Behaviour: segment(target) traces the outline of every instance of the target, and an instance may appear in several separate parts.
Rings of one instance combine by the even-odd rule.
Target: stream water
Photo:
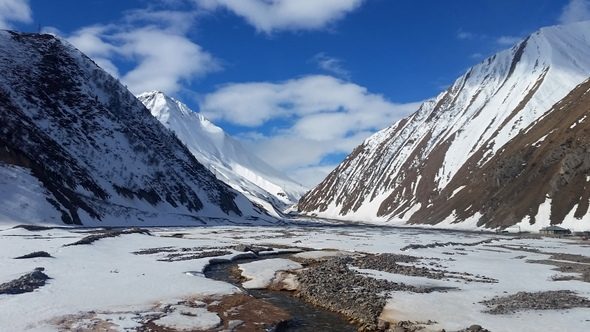
[[[339,315],[307,303],[300,299],[293,296],[290,292],[284,291],[276,291],[263,289],[255,290],[244,290],[249,294],[259,299],[263,299],[284,310],[290,314],[293,320],[277,329],[277,332],[289,331],[290,332],[311,332],[330,331],[353,332],[357,331],[357,327],[349,322],[343,317]],[[226,263],[213,264],[207,267],[204,273],[207,278],[231,283],[241,288],[241,283],[231,272],[232,268],[238,264],[250,262],[258,259],[243,259]]]

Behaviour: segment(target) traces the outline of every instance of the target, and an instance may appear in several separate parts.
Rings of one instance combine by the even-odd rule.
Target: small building
[[[544,235],[570,235],[571,231],[568,229],[552,225],[554,226],[551,226],[545,227],[540,230],[540,233]]]

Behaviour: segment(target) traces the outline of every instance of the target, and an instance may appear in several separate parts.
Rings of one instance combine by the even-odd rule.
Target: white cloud
[[[81,51],[91,58],[102,68],[115,77],[119,77],[119,72],[117,68],[110,59],[116,52],[116,48],[115,45],[110,44],[102,39],[104,34],[107,32],[107,28],[103,26],[91,26],[80,29],[67,38],[67,40]],[[54,31],[59,35],[62,33]]]
[[[182,82],[198,78],[221,68],[217,60],[185,35],[192,22],[192,14],[183,12],[165,11],[136,10],[128,13],[120,24],[100,25],[82,28],[65,38],[71,43],[91,58],[100,66],[115,77],[119,77],[133,93],[139,93],[150,90],[159,90],[172,94],[182,89]],[[114,63],[115,59],[124,60],[131,64],[132,68],[121,74]]]
[[[498,38],[497,37],[496,41],[499,45],[508,46],[514,45],[515,44],[519,42],[522,38],[517,36],[502,36]]]
[[[302,184],[308,186],[308,188],[311,188],[319,183],[327,177],[330,172],[335,168],[332,164],[328,166],[315,166],[303,167],[298,169],[293,172],[290,176],[295,179],[299,179],[304,180]]]
[[[310,170],[321,168],[325,169],[335,167],[336,163],[326,164],[322,161],[328,156],[339,153],[348,153],[372,133],[390,125],[395,121],[418,108],[420,103],[396,104],[379,95],[370,93],[365,87],[330,76],[322,75],[313,75],[278,83],[258,82],[229,84],[204,97],[200,105],[201,113],[213,120],[221,120],[237,125],[249,127],[257,131],[268,131],[267,124],[272,121],[281,121],[285,125],[267,135],[244,135],[243,140],[247,141],[261,158],[275,167],[288,173],[306,177],[296,177],[301,182],[308,185],[317,184],[318,176],[313,174]]]
[[[149,27],[118,33],[113,37],[119,45],[120,53],[136,61],[137,65],[122,77],[122,81],[126,83],[132,92],[137,93],[155,89],[170,93],[180,90],[181,82],[201,77],[210,72],[220,68],[216,60],[199,46],[184,36],[171,33],[152,27]]]
[[[345,69],[341,60],[327,55],[322,52],[315,55],[312,60],[319,68],[325,71],[333,74],[341,78],[350,79],[350,73]]]
[[[457,39],[463,40],[467,40],[475,38],[476,36],[474,33],[468,32],[461,30],[459,30],[456,35]]]
[[[14,27],[9,23],[11,22],[32,23],[32,12],[28,0],[0,0],[0,29],[10,29]]]
[[[364,0],[251,0],[194,0],[201,8],[212,10],[223,8],[228,10],[242,17],[259,31],[267,33],[282,30],[311,30],[324,28],[330,24],[340,19],[360,6]]]
[[[571,0],[563,9],[559,18],[559,22],[563,24],[573,23],[580,21],[590,20],[590,0]]]

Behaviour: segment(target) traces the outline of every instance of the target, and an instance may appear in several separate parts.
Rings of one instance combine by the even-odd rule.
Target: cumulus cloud
[[[590,0],[571,0],[563,9],[559,18],[559,23],[565,24],[588,20],[590,20]]]
[[[190,26],[192,14],[182,12],[137,10],[128,13],[121,22],[115,24],[91,26],[82,28],[66,37],[68,41],[90,57],[100,66],[114,76],[120,78],[133,93],[139,93],[149,90],[160,90],[171,94],[180,90],[183,82],[198,78],[221,68],[217,60],[185,35]],[[121,74],[113,62],[116,58],[132,64],[132,68]]]
[[[330,24],[340,19],[360,6],[364,0],[248,0],[193,0],[202,8],[209,10],[213,10],[221,8],[228,10],[237,15],[242,17],[259,31],[267,33],[282,30],[311,30],[324,28]]]
[[[210,119],[223,121],[258,131],[271,121],[280,121],[286,124],[282,128],[266,135],[257,134],[245,135],[241,138],[250,143],[259,156],[275,167],[291,174],[297,174],[300,181],[307,185],[316,185],[319,178],[311,170],[334,168],[336,164],[325,164],[324,159],[328,156],[340,153],[348,153],[372,133],[390,125],[400,118],[417,109],[420,103],[399,104],[391,102],[381,95],[371,93],[364,87],[328,75],[311,75],[278,83],[258,82],[228,84],[205,96],[200,103],[201,112]]]
[[[13,28],[11,22],[15,22],[28,23],[32,22],[32,12],[28,0],[0,0],[0,29],[9,29]]]
[[[348,79],[350,78],[350,74],[344,67],[342,60],[329,56],[322,52],[317,54],[312,58],[312,62],[313,62],[321,69],[325,71],[335,75],[339,77]]]
[[[116,52],[117,50],[116,46],[103,40],[104,35],[108,33],[107,28],[103,26],[92,26],[88,27],[85,27],[75,32],[66,39],[81,51],[91,58],[102,68],[115,77],[119,77],[119,72],[116,66],[110,59]],[[52,32],[58,35],[62,34],[56,30],[52,31],[46,29],[46,32]]]
[[[137,65],[123,76],[122,79],[134,93],[157,89],[169,93],[173,93],[180,90],[182,81],[190,80],[196,78],[201,77],[210,72],[220,68],[214,57],[205,51],[199,46],[184,36],[174,34],[152,27],[148,27],[117,34],[114,39],[120,44],[119,50],[123,55],[136,61]]]

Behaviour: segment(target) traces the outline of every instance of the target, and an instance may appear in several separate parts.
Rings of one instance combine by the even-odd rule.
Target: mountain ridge
[[[476,166],[482,166],[508,142],[550,110],[554,105],[590,76],[590,22],[581,22],[569,25],[544,28],[532,34],[510,49],[497,53],[471,68],[445,91],[422,105],[415,113],[376,133],[361,144],[322,182],[300,200],[298,208],[302,213],[337,219],[402,224],[433,224],[448,227],[506,227],[510,223],[488,222],[481,224],[459,222],[478,217],[473,210],[458,217],[459,223],[451,222],[452,214],[429,220],[418,220],[411,218],[415,213],[428,208],[432,201],[441,195],[467,162]],[[528,228],[536,228],[542,223],[537,224]],[[445,204],[439,200],[438,207]]]
[[[261,212],[242,195],[216,179],[204,166],[200,164],[176,137],[167,131],[125,87],[70,44],[51,35],[0,31],[0,64],[3,74],[0,78],[0,115],[4,122],[0,134],[0,157],[2,200],[1,221],[13,221],[108,226],[204,224],[211,220],[260,220]],[[19,210],[27,210],[27,220],[19,215]]]

